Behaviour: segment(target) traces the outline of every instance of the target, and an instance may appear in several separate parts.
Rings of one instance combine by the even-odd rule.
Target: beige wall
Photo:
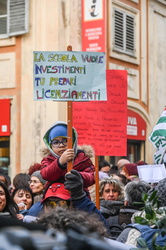
[[[32,162],[41,160],[40,152],[40,148],[44,146],[42,139],[45,132],[55,121],[59,120],[66,121],[67,117],[67,104],[63,102],[43,101],[33,101],[33,72],[32,55],[33,51],[62,51],[67,50],[67,45],[72,45],[73,50],[80,51],[81,49],[81,26],[80,28],[81,20],[81,0],[74,1],[68,0],[63,1],[55,0],[30,0],[30,32],[22,38],[22,74],[21,107],[21,170],[25,171]]]
[[[16,173],[26,171],[32,162],[41,161],[40,148],[44,146],[42,138],[48,127],[57,120],[61,120],[66,121],[67,117],[67,104],[62,102],[42,101],[33,101],[33,51],[38,50],[47,50],[62,51],[67,50],[67,46],[72,45],[74,51],[81,51],[81,0],[30,0],[29,19],[30,22],[29,33],[24,35],[7,39],[0,39],[0,98],[11,98],[11,134],[10,157],[11,161],[10,172],[12,178]],[[132,10],[136,13],[139,24],[137,45],[138,43],[138,54],[134,64],[127,62],[124,64],[113,52],[111,55],[111,45],[110,41],[111,35],[111,27],[108,28],[108,48],[109,68],[126,69],[129,75],[128,90],[128,107],[137,112],[143,117],[147,124],[146,159],[147,163],[153,163],[153,157],[154,149],[152,145],[148,140],[148,136],[156,123],[165,105],[166,87],[165,81],[166,77],[166,28],[166,6],[162,2],[164,1],[150,0],[131,1],[107,0],[108,6],[108,24],[111,25],[111,5],[116,4],[124,5],[131,3],[132,8],[127,8]],[[7,71],[7,64],[9,63],[12,69],[5,77],[7,78],[2,77],[2,73]],[[9,61],[4,61],[6,57]]]

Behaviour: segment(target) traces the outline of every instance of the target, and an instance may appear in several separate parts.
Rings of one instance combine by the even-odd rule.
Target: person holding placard
[[[73,138],[72,137],[73,144],[73,148],[67,148],[68,144],[67,125],[65,122],[60,121],[53,124],[46,132],[43,138],[47,149],[43,151],[44,156],[41,162],[42,165],[41,174],[44,179],[50,182],[61,182],[66,181],[64,177],[67,172],[67,163],[72,160],[73,164],[73,169],[77,170],[81,175],[83,179],[84,189],[89,197],[88,187],[95,183],[94,174],[94,166],[90,158],[93,156],[92,148],[87,147],[84,151],[79,149],[77,144],[78,138],[77,132],[75,128],[72,128],[72,132]]]

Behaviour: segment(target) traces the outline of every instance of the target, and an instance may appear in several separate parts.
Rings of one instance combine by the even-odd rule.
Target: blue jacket
[[[94,213],[98,214],[100,219],[104,224],[107,228],[109,233],[110,231],[108,225],[105,219],[100,211],[101,210],[98,210],[93,202],[88,198],[87,197],[86,195],[84,198],[77,200],[73,200],[72,202],[75,208],[79,208],[77,209],[90,213]]]
[[[36,202],[29,210],[28,209],[27,215],[34,216],[34,217],[38,217],[40,213],[43,209],[43,205],[42,205],[41,201]]]

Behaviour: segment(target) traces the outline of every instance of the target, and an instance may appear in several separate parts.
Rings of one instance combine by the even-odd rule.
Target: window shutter
[[[133,53],[134,53],[134,18],[132,16],[126,15],[126,51]]]
[[[27,0],[9,0],[9,35],[11,36],[16,35],[23,34],[28,32],[28,5],[29,1]]]
[[[119,51],[125,53],[129,54],[134,55],[134,45],[135,47],[134,40],[134,18],[133,16],[128,14],[128,13],[123,12],[116,9],[115,8],[114,31],[114,49]]]
[[[123,50],[124,49],[123,34],[124,33],[123,30],[124,23],[123,18],[123,13],[116,10],[115,11],[115,25],[114,29],[115,33],[114,36],[115,38],[114,42],[115,44],[115,48],[118,48]]]
[[[7,17],[1,17],[0,20],[0,34],[6,34],[7,28]]]

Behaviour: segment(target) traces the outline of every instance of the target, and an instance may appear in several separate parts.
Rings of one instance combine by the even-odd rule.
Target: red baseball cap
[[[71,197],[69,192],[66,188],[65,190],[65,187],[63,183],[54,183],[50,185],[47,190],[42,201],[43,202],[48,198],[52,197],[56,197],[64,200],[69,200]]]

